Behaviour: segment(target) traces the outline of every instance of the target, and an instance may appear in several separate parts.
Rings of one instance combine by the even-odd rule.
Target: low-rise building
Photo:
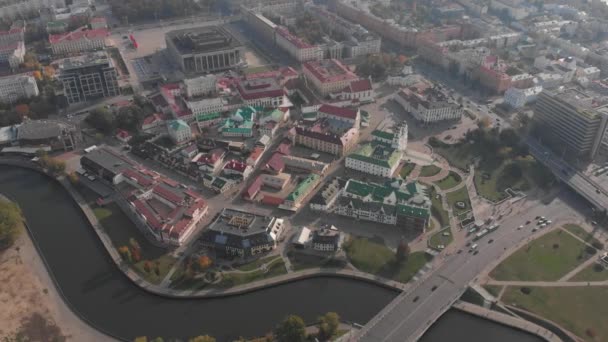
[[[305,62],[302,66],[303,74],[305,78],[321,96],[326,96],[332,93],[341,91],[349,86],[354,81],[360,80],[359,78],[341,62],[335,59],[329,59],[325,60]]]
[[[187,142],[192,139],[192,134],[191,129],[185,121],[181,120],[172,120],[167,123],[167,129],[170,139],[176,144],[182,144]]]
[[[451,101],[442,93],[438,90],[433,88],[428,88],[421,92],[407,88],[396,93],[392,98],[397,102],[418,121],[425,124],[430,124],[447,120],[459,120],[463,114],[463,110],[458,104]]]
[[[267,78],[243,79],[238,81],[237,85],[237,89],[244,103],[251,106],[274,107],[278,107],[283,103],[284,93],[283,87],[279,84],[275,78],[271,77],[265,77]]]
[[[69,33],[49,35],[49,40],[53,54],[66,54],[90,51],[94,50],[103,49],[105,45],[105,40],[108,35],[108,30],[104,28],[96,29],[89,29],[86,27],[81,27]]]
[[[313,231],[312,240],[311,239],[312,249],[325,252],[334,252],[338,251],[341,247],[342,235],[337,229],[330,229],[324,228],[317,230]]]
[[[306,198],[319,183],[322,179],[319,175],[315,174],[311,174],[299,182],[295,189],[287,196],[280,207],[280,208],[293,211],[297,211],[301,206],[303,202]]]
[[[335,177],[326,182],[320,190],[312,198],[309,203],[312,210],[322,211],[326,212],[330,212],[335,202],[339,196],[342,189],[345,187],[347,180],[337,177]]]
[[[223,118],[220,112],[211,112],[213,113],[201,114],[196,114],[195,116],[196,122],[199,128],[200,129],[216,125],[222,122]]]
[[[373,142],[362,145],[359,149],[353,153],[348,155],[345,160],[345,164],[346,168],[373,175],[391,178],[399,166],[403,153],[385,144],[377,142]]]
[[[25,74],[15,75],[0,78],[0,101],[7,103],[13,103],[18,100],[30,98],[39,95],[39,90],[35,79],[32,75]]]
[[[8,64],[9,67],[14,70],[19,68],[19,67],[24,61],[25,51],[26,53],[25,45],[23,41],[16,42],[0,46],[0,63]]]
[[[202,245],[212,249],[219,255],[230,257],[247,257],[270,251],[276,248],[279,238],[286,226],[286,222],[282,219],[260,215],[235,209],[224,208],[217,218],[203,233],[199,241]]]
[[[508,104],[513,108],[520,108],[530,103],[535,101],[537,97],[543,90],[543,86],[536,86],[532,87],[523,89],[511,87],[505,92],[504,99],[504,103]]]
[[[305,42],[300,38],[290,33],[286,27],[280,26],[275,28],[276,36],[276,44],[293,58],[299,62],[304,62],[314,60],[319,60],[323,58],[323,50],[321,46],[309,44]]]

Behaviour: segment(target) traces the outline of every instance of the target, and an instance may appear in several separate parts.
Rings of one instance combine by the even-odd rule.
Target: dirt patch
[[[56,324],[49,309],[48,289],[43,286],[39,278],[24,263],[20,253],[24,243],[23,235],[13,247],[0,253],[0,308],[0,337],[10,339],[33,341],[63,341],[67,338],[62,335],[61,330]]]

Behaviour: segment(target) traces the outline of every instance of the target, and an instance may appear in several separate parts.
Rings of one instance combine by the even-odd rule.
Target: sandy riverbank
[[[0,307],[0,338],[6,338],[22,336],[28,340],[39,341],[114,341],[90,327],[71,311],[60,296],[32,242],[26,232],[23,232],[13,247],[0,253]]]

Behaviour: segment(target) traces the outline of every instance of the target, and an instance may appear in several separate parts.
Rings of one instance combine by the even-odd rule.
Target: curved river
[[[23,211],[34,239],[65,299],[74,311],[96,328],[121,340],[129,340],[142,335],[172,338],[186,338],[202,334],[210,334],[222,341],[235,339],[241,336],[260,336],[271,330],[275,324],[288,314],[299,314],[308,322],[313,322],[316,317],[328,311],[336,311],[346,320],[363,324],[392,300],[397,293],[388,289],[365,282],[338,278],[317,278],[299,281],[237,296],[214,299],[172,299],[153,295],[141,289],[125,277],[114,264],[83,214],[63,188],[43,175],[33,171],[14,167],[0,166],[0,191],[18,203]],[[527,335],[511,329],[504,329],[512,340]],[[463,328],[463,324],[444,326],[439,331]],[[468,341],[486,341],[491,335],[476,336]],[[496,325],[489,322],[481,320],[475,324]],[[424,341],[441,341],[432,338]]]

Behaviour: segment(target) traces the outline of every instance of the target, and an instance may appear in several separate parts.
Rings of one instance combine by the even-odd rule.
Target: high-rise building
[[[65,95],[69,104],[88,101],[98,98],[121,95],[117,79],[117,73],[110,57],[103,51],[96,52],[72,58],[65,59],[61,64],[58,78],[62,82]]]
[[[561,92],[546,90],[539,94],[536,104],[534,118],[544,143],[551,145],[555,150],[563,155],[575,155],[592,159],[597,155],[605,132],[608,119],[608,113],[602,110],[593,97],[589,95],[574,89],[568,89]]]

